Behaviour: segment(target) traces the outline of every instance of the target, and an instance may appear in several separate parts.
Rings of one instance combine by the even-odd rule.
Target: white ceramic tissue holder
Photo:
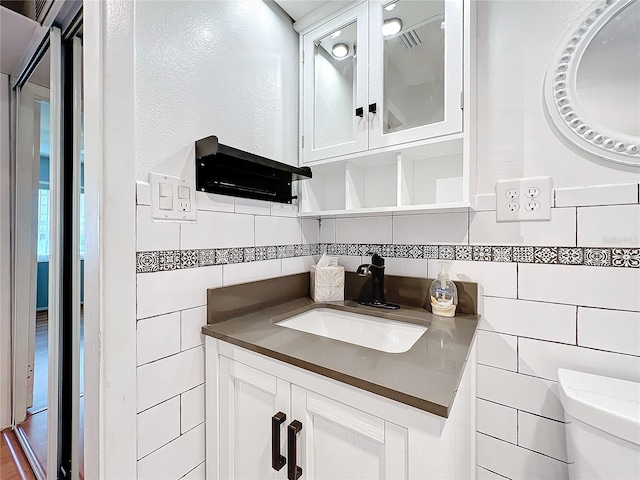
[[[344,301],[344,267],[337,265],[337,258],[323,256],[317,265],[311,266],[310,275],[310,295],[315,302]],[[328,263],[334,265],[325,265]]]

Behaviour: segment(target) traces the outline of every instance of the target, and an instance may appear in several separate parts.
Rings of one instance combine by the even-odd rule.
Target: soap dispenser
[[[430,293],[432,309],[433,314],[445,317],[454,317],[458,301],[457,286],[450,280],[446,269],[447,265],[445,262],[440,262],[441,269],[438,275],[438,279],[433,281],[430,287]]]

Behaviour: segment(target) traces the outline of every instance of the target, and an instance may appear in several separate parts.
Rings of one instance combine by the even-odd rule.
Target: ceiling
[[[273,0],[296,22],[310,13],[327,4],[332,3],[332,1],[339,2],[346,4],[351,2],[351,0],[296,0]]]
[[[15,12],[3,6],[0,6],[0,71],[11,76],[16,76],[20,74],[20,70],[23,66],[24,62],[33,40],[42,36],[42,32],[46,29],[37,22]],[[38,74],[32,77],[31,81],[40,85],[48,86],[49,82],[48,73],[48,68],[37,68]]]

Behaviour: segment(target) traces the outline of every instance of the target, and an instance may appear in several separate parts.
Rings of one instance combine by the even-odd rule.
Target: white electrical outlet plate
[[[190,222],[195,221],[197,209],[196,200],[195,180],[190,180],[173,176],[154,173],[150,173],[151,201],[151,213],[152,219],[156,220]]]
[[[542,221],[551,219],[551,206],[552,200],[551,193],[551,177],[529,177],[520,179],[504,180],[496,182],[496,218],[498,222]]]

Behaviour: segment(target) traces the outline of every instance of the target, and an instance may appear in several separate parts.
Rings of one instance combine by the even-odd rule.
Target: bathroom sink
[[[389,353],[402,353],[408,351],[427,330],[426,326],[390,320],[369,315],[349,312],[326,308],[315,308],[277,323],[280,326],[321,336]]]

